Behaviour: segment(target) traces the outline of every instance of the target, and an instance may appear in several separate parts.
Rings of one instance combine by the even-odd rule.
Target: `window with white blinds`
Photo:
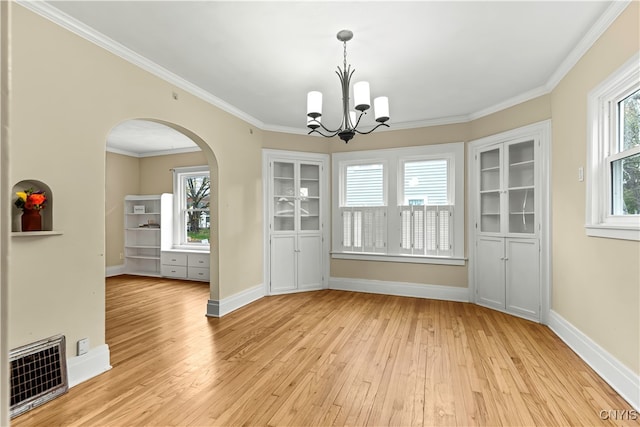
[[[448,182],[448,159],[428,159],[430,160],[404,161],[402,165],[403,183],[402,205],[445,205],[449,203]]]
[[[384,197],[384,168],[382,163],[375,163],[373,164],[365,164],[347,165],[345,168],[345,183],[344,206],[382,206],[385,204]]]
[[[333,154],[333,254],[335,258],[377,259],[381,256],[392,257],[394,261],[423,262],[464,264],[464,143],[453,143],[407,148],[340,153]]]

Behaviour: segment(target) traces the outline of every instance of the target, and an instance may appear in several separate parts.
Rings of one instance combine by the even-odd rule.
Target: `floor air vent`
[[[65,349],[65,339],[64,335],[59,335],[11,350],[9,358],[11,374],[10,416],[12,418],[47,402],[64,393],[68,390]]]

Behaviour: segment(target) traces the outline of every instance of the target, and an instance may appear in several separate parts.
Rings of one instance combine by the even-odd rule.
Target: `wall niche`
[[[12,235],[26,235],[53,234],[53,220],[54,198],[53,192],[49,186],[45,183],[37,180],[30,179],[18,182],[13,187],[11,195],[12,219]],[[40,214],[42,218],[42,231],[36,232],[29,232],[23,233],[21,228],[21,218],[23,211],[14,204],[18,198],[17,192],[25,191],[31,189],[35,192],[44,191],[46,198],[45,208],[40,210]]]

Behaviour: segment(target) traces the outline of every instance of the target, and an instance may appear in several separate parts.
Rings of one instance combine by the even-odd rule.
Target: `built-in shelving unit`
[[[268,185],[265,197],[268,228],[266,240],[269,244],[266,248],[267,257],[267,272],[268,292],[272,294],[295,292],[303,290],[320,289],[324,286],[325,254],[329,252],[325,246],[323,217],[326,213],[324,196],[326,192],[326,166],[329,156],[316,154],[273,151],[264,152],[265,181]]]
[[[476,293],[476,303],[538,321],[540,314],[539,232],[540,228],[537,205],[539,181],[537,158],[539,138],[525,136],[498,143],[483,145],[474,150],[474,166],[478,179],[472,190],[478,192],[474,195],[476,207],[471,211],[475,218],[474,278]]]
[[[161,244],[161,195],[130,195],[125,197],[124,210],[125,248],[124,246],[125,270],[126,274],[132,274],[152,276],[160,276]]]

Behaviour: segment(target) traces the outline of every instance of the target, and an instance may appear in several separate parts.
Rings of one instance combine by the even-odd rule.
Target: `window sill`
[[[178,245],[174,246],[169,249],[163,250],[163,251],[167,252],[200,253],[210,253],[210,247],[196,248],[189,246],[176,246]]]
[[[332,259],[359,260],[366,261],[391,262],[429,264],[465,266],[467,258],[451,257],[421,256],[415,255],[383,254],[373,253],[334,252],[331,253]]]
[[[586,225],[585,228],[587,236],[596,237],[625,240],[640,241],[640,226],[605,224],[598,224],[596,225]]]

